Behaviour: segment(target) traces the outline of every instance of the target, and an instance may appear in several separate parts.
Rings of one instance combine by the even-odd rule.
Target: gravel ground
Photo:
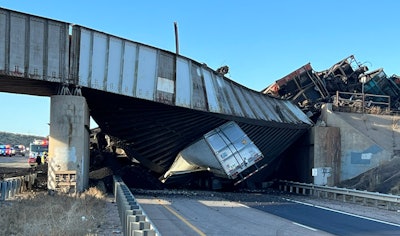
[[[106,219],[108,223],[101,226],[97,235],[95,236],[102,236],[119,235],[123,235],[122,230],[122,228],[118,212],[117,204],[114,201],[114,196],[112,195],[108,195],[106,199],[106,210],[107,214],[106,215]]]

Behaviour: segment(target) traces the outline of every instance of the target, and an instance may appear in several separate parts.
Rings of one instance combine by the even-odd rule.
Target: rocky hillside
[[[37,136],[33,135],[27,135],[19,134],[4,132],[0,132],[0,144],[4,144],[17,145],[21,144],[27,146],[25,147],[29,147],[29,143],[33,141],[35,139],[42,139],[46,137]]]

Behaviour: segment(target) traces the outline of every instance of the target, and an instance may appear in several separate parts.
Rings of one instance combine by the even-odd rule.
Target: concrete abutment
[[[89,147],[90,131],[89,126],[90,119],[88,106],[85,98],[81,96],[63,95],[51,96],[50,129],[48,167],[48,189],[59,191],[72,191],[82,192],[88,188],[89,180],[89,171],[90,159]]]

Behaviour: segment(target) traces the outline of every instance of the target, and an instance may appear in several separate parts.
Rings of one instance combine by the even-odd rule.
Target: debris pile
[[[260,92],[279,98],[290,100],[296,104],[311,118],[317,119],[320,113],[321,104],[329,102],[334,104],[334,109],[341,111],[356,112],[362,112],[374,114],[387,114],[390,110],[395,111],[400,110],[400,77],[396,75],[387,76],[382,68],[373,71],[369,71],[368,67],[358,62],[353,55],[352,55],[335,64],[329,69],[319,72],[313,70],[310,63],[303,66],[264,89]]]

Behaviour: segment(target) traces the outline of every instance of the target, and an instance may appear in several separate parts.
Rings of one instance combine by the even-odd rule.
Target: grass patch
[[[93,187],[83,193],[74,195],[75,196],[60,194],[50,195],[44,192],[25,194],[13,200],[0,202],[0,235],[12,235],[16,236],[23,235],[30,235],[34,236],[41,235],[67,236],[72,235],[96,235],[98,230],[101,225],[106,223],[105,194],[101,191]]]

